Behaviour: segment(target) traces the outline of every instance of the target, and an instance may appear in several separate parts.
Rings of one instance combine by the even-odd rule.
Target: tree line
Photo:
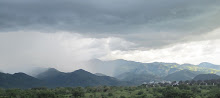
[[[122,86],[107,86],[87,87],[73,87],[75,88],[68,87],[52,88],[54,89],[46,88],[42,87],[42,88],[21,89],[0,89],[0,98],[113,98],[164,98],[220,98],[220,85],[216,85],[214,86],[210,85],[204,86],[206,85],[191,85],[181,84],[177,86],[167,86],[161,87],[163,86],[155,87],[146,87],[145,85],[137,86],[128,86],[130,87]]]

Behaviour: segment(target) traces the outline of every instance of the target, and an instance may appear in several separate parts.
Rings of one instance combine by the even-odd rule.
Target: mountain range
[[[95,60],[92,60],[87,63],[86,64],[89,70],[88,71],[95,73],[101,73],[110,76],[116,77],[121,74],[128,72],[145,73],[156,75],[162,77],[167,76],[167,75],[178,71],[183,70],[197,71],[207,73],[219,74],[220,76],[220,65],[216,65],[206,62],[201,63],[197,65],[191,64],[186,64],[168,63],[158,62],[148,63],[144,63],[131,61],[121,60],[123,59],[108,61],[102,61],[97,59],[93,59]]]
[[[106,76],[98,76],[96,75],[81,69],[73,72],[67,73],[61,72],[53,68],[50,68],[44,72],[40,74],[35,77],[30,76],[24,73],[18,73],[12,74],[0,73],[0,87],[5,88],[25,88],[44,87],[54,88],[57,87],[70,87],[83,86],[81,87],[90,86],[96,86],[107,85],[116,86],[129,85],[129,83],[128,82],[120,81],[117,79],[112,77]]]
[[[92,60],[87,63],[87,67],[91,70],[87,70],[91,72],[101,73],[114,77],[115,77],[120,80],[132,82],[136,84],[141,84],[144,80],[145,82],[152,81],[158,81],[165,80],[172,81],[189,80],[193,79],[196,75],[201,74],[206,74],[210,73],[220,75],[220,65],[216,65],[206,62],[201,63],[197,65],[189,64],[166,63],[161,62],[145,63],[130,61],[122,60],[122,59],[110,61],[103,61],[97,59],[93,60]]]
[[[86,71],[81,69],[73,72],[61,72],[56,69],[52,68],[48,68],[40,70],[28,75],[24,73],[6,74],[8,73],[0,73],[0,87],[5,88],[24,88],[43,87],[47,87],[51,88],[60,87],[90,86],[109,85],[115,86],[130,85],[139,85],[144,82],[157,81],[177,81],[192,80],[192,79],[196,80],[217,79],[218,75],[219,75],[220,69],[219,65],[215,65],[207,62],[202,63],[198,65],[188,64],[166,63],[159,62],[149,63],[143,63],[123,60],[103,61],[95,59],[97,60],[92,60],[86,63],[89,70]],[[208,78],[210,73],[214,78]]]
[[[44,81],[44,82],[49,85],[46,86],[51,87],[65,87],[82,86],[90,86],[107,85],[115,85],[113,86],[122,85],[127,85],[127,83],[122,81],[120,81],[115,78],[107,76],[98,76],[96,75],[81,69],[73,72],[67,73],[61,72],[53,68],[51,68],[46,71],[36,76],[36,78],[37,78]]]

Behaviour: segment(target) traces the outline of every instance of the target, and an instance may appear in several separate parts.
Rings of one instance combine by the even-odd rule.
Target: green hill
[[[38,78],[35,78],[26,74],[22,73],[8,74],[4,73],[0,73],[0,88],[25,88],[44,87],[54,88],[57,87],[70,87],[83,86],[81,87],[90,86],[108,85],[115,86],[130,85],[130,83],[121,81],[115,78],[107,76],[98,76],[96,75],[81,69],[73,72],[67,73],[61,72],[53,68],[51,68],[46,71],[36,76]]]
[[[18,73],[12,74],[0,73],[0,87],[5,88],[30,88],[42,86],[44,85],[44,82],[40,80],[35,78],[23,73]]]
[[[201,74],[197,75],[194,79],[195,80],[209,80],[216,79],[220,79],[220,76],[215,74]]]
[[[174,73],[170,74],[163,78],[166,80],[171,81],[181,81],[182,80],[183,81],[188,80],[192,80],[195,76],[199,74],[199,72],[196,72],[188,70],[180,70],[182,71],[178,71]]]
[[[162,62],[146,63],[145,63],[130,61],[123,60],[119,59],[121,60],[104,61],[98,60],[94,60],[90,61],[86,66],[92,70],[89,71],[97,73],[101,73],[112,76],[116,77],[124,73],[131,72],[142,73],[146,73],[161,77],[164,77],[175,72],[182,70],[188,70],[197,72],[208,73],[220,74],[220,70],[218,65],[216,65],[209,63],[202,63],[198,65],[188,64],[167,63]]]
[[[82,86],[90,86],[107,85],[127,85],[127,83],[126,82],[122,82],[118,80],[115,78],[107,76],[98,76],[96,75],[81,69],[73,72],[67,73],[60,72],[54,69],[49,69],[43,73],[39,74],[37,77],[42,80],[46,82],[48,87],[65,87]]]
[[[139,85],[143,83],[144,82],[156,81],[160,81],[161,79],[161,78],[151,74],[142,74],[144,73],[140,74],[139,74],[131,72],[128,72],[124,73],[120,75],[119,74],[116,78],[123,81],[127,81],[133,84],[134,85]]]

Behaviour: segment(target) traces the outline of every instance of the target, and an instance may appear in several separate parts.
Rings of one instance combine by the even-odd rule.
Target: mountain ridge
[[[200,65],[189,64],[185,63],[186,64],[171,63],[157,62],[149,63],[145,63],[130,61],[123,60],[119,59],[119,60],[104,61],[98,60],[91,60],[91,62],[87,63],[87,65],[86,66],[91,69],[90,72],[97,73],[102,73],[110,76],[114,76],[114,77],[126,72],[130,72],[139,69],[147,71],[147,72],[155,75],[162,76],[162,77],[175,72],[177,71],[184,70],[199,71],[207,73],[212,73],[219,74],[220,76],[220,69],[216,68],[216,70],[214,67],[210,66],[204,67]],[[220,66],[213,64],[211,65],[214,65],[220,68]]]
[[[84,86],[82,87],[89,86],[96,86],[107,85],[116,86],[129,85],[129,83],[122,81],[120,81],[113,77],[105,76],[98,76],[82,69],[67,73],[61,72],[53,68],[49,68],[48,70],[38,75],[38,78],[33,77],[24,73],[6,74],[8,73],[0,73],[0,87],[5,88],[24,88],[43,87],[47,87],[51,88],[60,87],[69,87]]]
[[[191,80],[192,79],[197,75],[202,73],[203,74],[212,73],[219,74],[219,70],[214,68],[219,65],[216,65],[210,63],[204,62],[198,65],[188,64],[182,64],[182,65],[175,63],[166,63],[160,62],[146,63],[136,62],[123,60],[119,59],[121,60],[105,61],[97,60],[93,60],[89,66],[92,68],[98,73],[107,74],[102,76],[100,76],[96,74],[92,74],[95,73],[90,71],[86,71],[82,69],[76,70],[72,72],[62,72],[54,68],[48,68],[43,72],[40,73],[35,77],[30,76],[24,73],[18,73],[12,74],[0,73],[0,81],[4,81],[0,83],[0,87],[10,88],[11,87],[19,87],[23,88],[39,86],[44,86],[52,88],[57,87],[62,87],[89,86],[110,85],[114,86],[129,85],[138,85],[144,83],[142,82],[157,81],[167,80],[170,81]],[[31,82],[27,85],[22,84],[27,82],[25,81],[29,81]],[[109,76],[109,74],[104,73],[106,72],[111,74],[114,76]],[[20,82],[21,86],[17,86],[16,83],[19,84]],[[37,85],[30,86],[31,83]]]
[[[209,80],[216,79],[220,79],[220,76],[215,74],[200,74],[196,76],[196,78],[195,76],[193,80]]]
[[[187,70],[181,70],[176,72],[175,72],[166,76],[165,78],[164,76],[164,80],[173,81],[182,81],[191,80],[196,76],[202,72],[198,72]]]
[[[115,78],[107,76],[98,76],[82,69],[76,70],[75,71],[66,73],[58,71],[53,69],[49,69],[49,70],[45,72],[38,76],[38,78],[44,81],[48,84],[49,87],[59,87],[59,86],[63,87],[80,86],[90,86],[107,85],[123,85],[123,83],[127,83],[120,81]],[[45,77],[44,74],[47,74]],[[42,76],[44,77],[39,77]]]

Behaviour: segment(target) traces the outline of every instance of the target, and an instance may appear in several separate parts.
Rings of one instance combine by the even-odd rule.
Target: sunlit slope
[[[185,64],[181,64],[183,65],[164,65],[170,67],[171,68],[175,68],[181,70],[188,69],[186,70],[194,71],[198,71],[206,73],[220,74],[220,69],[216,69],[209,67],[211,68],[201,66],[199,65]],[[214,66],[218,66],[220,65],[216,65]]]
[[[167,63],[162,62],[146,63],[137,62],[122,60],[104,61],[98,60],[94,60],[87,64],[87,65],[90,69],[91,72],[101,73],[112,76],[116,77],[120,75],[128,72],[132,72],[138,74],[150,74],[162,77],[164,77],[175,72],[182,70],[199,71],[199,72],[208,73],[220,74],[220,66],[209,63],[202,63],[198,65],[188,64]]]

